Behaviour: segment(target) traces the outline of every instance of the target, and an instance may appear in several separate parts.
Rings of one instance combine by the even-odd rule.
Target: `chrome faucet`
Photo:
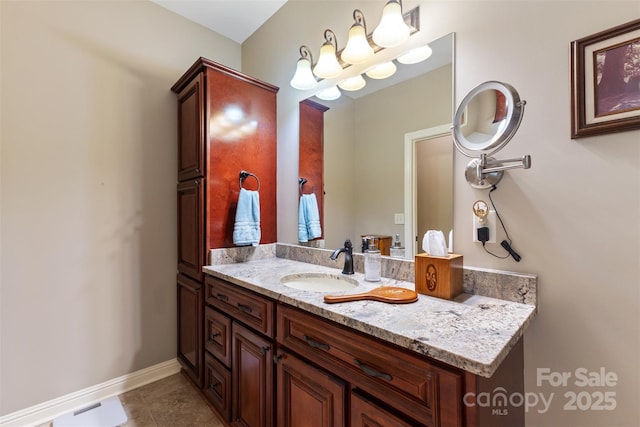
[[[344,253],[344,266],[342,274],[350,275],[354,274],[354,269],[352,253],[352,244],[350,239],[346,239],[344,243],[344,247],[337,249],[331,254],[330,259],[336,260],[340,253]]]

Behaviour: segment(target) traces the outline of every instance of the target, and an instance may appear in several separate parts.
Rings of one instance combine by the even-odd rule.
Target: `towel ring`
[[[250,172],[243,170],[242,170],[239,175],[239,185],[241,189],[244,189],[243,185],[243,181],[249,176],[254,177],[257,182],[258,186],[258,192],[260,189],[260,181],[258,177],[254,174]]]
[[[301,177],[299,179],[299,191],[300,195],[306,194],[303,191],[303,186],[309,181],[305,178]],[[313,186],[312,189],[311,193],[307,193],[307,194],[311,194],[315,193],[315,186]]]

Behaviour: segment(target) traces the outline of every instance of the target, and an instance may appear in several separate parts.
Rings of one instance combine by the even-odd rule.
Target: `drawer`
[[[437,425],[435,403],[438,372],[425,358],[411,354],[396,347],[321,318],[280,304],[277,315],[277,341],[284,346],[296,352],[322,367],[335,373],[350,383],[422,423],[426,425]]]
[[[205,309],[205,349],[226,366],[230,368],[231,360],[231,319],[223,314],[212,308],[207,306]]]
[[[207,275],[205,280],[206,290],[205,297],[207,303],[233,318],[238,320],[248,326],[272,338],[274,336],[273,332],[275,305],[274,301],[230,283]]]
[[[231,376],[229,371],[225,367],[209,354],[205,354],[205,375],[203,391],[207,399],[218,411],[224,418],[226,422],[230,422],[231,412]]]
[[[411,423],[401,418],[396,416],[355,391],[351,395],[351,412],[350,423],[351,427],[382,426],[407,427],[414,427],[414,423]]]

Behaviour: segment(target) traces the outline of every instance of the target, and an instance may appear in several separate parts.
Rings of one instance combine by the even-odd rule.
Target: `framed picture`
[[[616,27],[572,42],[571,47],[571,77],[572,97],[571,101],[572,115],[571,139],[589,136],[623,131],[640,128],[640,19]]]

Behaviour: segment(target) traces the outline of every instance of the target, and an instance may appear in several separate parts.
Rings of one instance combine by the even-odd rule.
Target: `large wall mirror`
[[[354,243],[354,251],[360,252],[361,235],[399,236],[406,251],[405,258],[413,259],[414,253],[422,251],[415,241],[429,229],[440,229],[448,236],[453,224],[452,193],[453,144],[450,129],[453,111],[454,37],[452,33],[431,42],[432,56],[420,64],[399,65],[397,74],[388,79],[376,81],[368,80],[365,88],[356,92],[343,91],[339,99],[331,101],[312,100],[330,107],[324,114],[324,221],[323,226],[324,248],[340,248],[347,237]],[[409,156],[405,156],[405,144],[409,149]]]

